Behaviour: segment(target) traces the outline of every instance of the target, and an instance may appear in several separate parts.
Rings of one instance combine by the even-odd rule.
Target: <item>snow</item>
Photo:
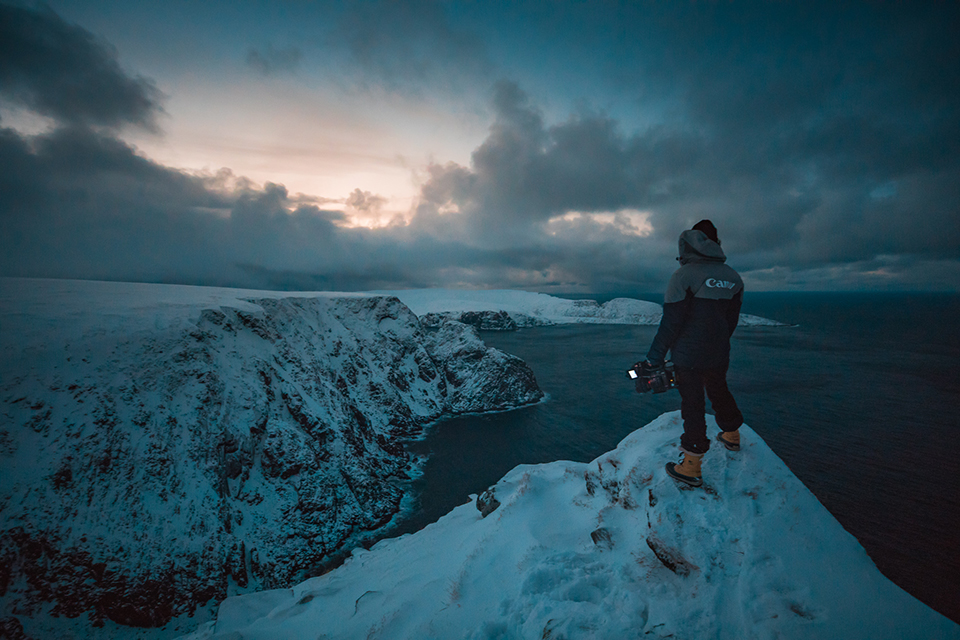
[[[199,630],[196,637],[317,637],[337,638],[584,637],[899,637],[958,637],[957,628],[884,579],[856,543],[747,427],[744,452],[711,451],[705,464],[706,489],[678,488],[662,471],[680,430],[673,413],[627,437],[617,450],[587,465],[568,462],[517,468],[492,489],[500,506],[484,519],[471,501],[418,533],[355,552],[343,567],[289,589],[247,592],[297,582],[313,566],[387,526],[404,501],[404,488],[421,462],[402,452],[401,439],[422,436],[424,424],[444,414],[505,409],[536,401],[541,394],[523,361],[486,347],[473,328],[449,321],[426,333],[415,315],[505,310],[519,325],[576,323],[658,324],[662,310],[654,303],[622,298],[599,304],[519,291],[280,292],[147,284],[0,278],[0,558],[4,558],[2,616],[15,612],[29,636],[127,637],[125,624],[163,624],[180,634],[226,594],[216,623]]]
[[[618,298],[599,306],[594,300],[570,300],[539,293],[515,290],[461,290],[439,289],[414,289],[410,290],[380,291],[376,293],[396,296],[417,315],[457,313],[468,311],[505,311],[521,325],[537,324],[542,325],[576,323],[609,323],[654,324],[659,322],[661,307],[655,303],[625,298]]]
[[[506,409],[538,401],[542,396],[531,370],[519,359],[485,346],[473,327],[451,322],[429,334],[398,299],[364,294],[268,292],[165,285],[44,280],[0,279],[0,514],[0,620],[15,611],[29,636],[92,637],[91,625],[159,626],[246,590],[290,585],[387,526],[403,507],[406,493],[422,462],[406,453],[402,441],[423,435],[425,426],[446,414]]]
[[[307,297],[357,297],[369,294],[332,292],[283,292],[183,285],[163,285],[139,283],[20,278],[0,278],[0,307],[3,311],[3,345],[23,346],[46,341],[53,335],[66,339],[88,331],[109,332],[123,328],[127,331],[148,329],[157,330],[181,326],[194,312],[226,306],[252,312],[260,308],[249,299]],[[55,326],[54,334],[48,330]]]
[[[960,638],[960,628],[885,579],[859,545],[748,426],[742,426],[743,450],[734,454],[716,446],[703,458],[704,487],[696,489],[677,484],[664,473],[664,461],[674,459],[682,421],[673,411],[631,434],[614,450],[587,464],[562,461],[513,469],[491,489],[500,506],[484,518],[472,500],[417,533],[380,542],[369,550],[359,550],[340,568],[287,589],[247,595],[223,601],[216,621],[198,629],[191,639],[242,640],[315,637],[327,639],[580,638],[842,638],[846,640],[888,638]]]
[[[439,289],[413,289],[405,290],[378,291],[374,293],[397,297],[419,317],[434,314],[456,318],[464,312],[504,311],[520,326],[536,326],[578,323],[607,324],[658,325],[662,316],[662,307],[656,303],[629,298],[616,298],[601,305],[593,300],[572,300],[539,293],[515,290],[461,290]],[[783,326],[779,322],[748,314],[741,314],[740,321],[743,326]]]
[[[512,316],[532,318],[539,324],[606,323],[657,325],[662,315],[662,307],[656,303],[628,298],[617,298],[600,305],[592,300],[571,300],[540,293],[515,290],[475,290],[421,289],[363,292],[285,292],[210,287],[174,286],[134,283],[16,278],[0,278],[0,309],[4,309],[2,345],[5,353],[48,340],[53,333],[65,341],[91,332],[108,333],[117,330],[161,330],[181,326],[192,312],[225,306],[251,312],[259,308],[250,299],[304,297],[359,297],[382,295],[398,297],[417,317],[432,313],[457,313],[467,311],[504,310]],[[748,325],[779,325],[776,321],[741,313],[741,323]]]

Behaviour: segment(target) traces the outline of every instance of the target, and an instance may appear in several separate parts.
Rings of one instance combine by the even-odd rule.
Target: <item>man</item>
[[[681,414],[685,428],[681,438],[682,463],[667,463],[667,473],[676,480],[694,486],[701,486],[701,458],[711,445],[706,435],[704,390],[710,400],[721,432],[717,440],[729,450],[739,451],[742,416],[727,386],[726,375],[729,363],[730,338],[737,325],[742,301],[743,283],[737,272],[725,264],[726,257],[721,249],[715,226],[708,220],[702,220],[679,236],[680,267],[673,275],[667,287],[660,326],[642,368],[648,371],[663,367],[668,349],[672,352],[678,388],[681,395]]]

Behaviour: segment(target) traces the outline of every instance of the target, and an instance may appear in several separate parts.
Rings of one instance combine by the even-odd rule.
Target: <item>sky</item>
[[[0,2],[0,276],[100,279],[294,290],[360,290],[434,287],[522,289],[558,293],[662,291],[674,268],[678,234],[705,217],[715,223],[729,263],[742,274],[748,291],[960,291],[960,31],[960,2],[428,2],[308,2],[54,0],[47,4]]]

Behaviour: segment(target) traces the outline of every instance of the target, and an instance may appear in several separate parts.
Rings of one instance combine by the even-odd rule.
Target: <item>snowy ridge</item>
[[[438,324],[446,318],[474,324],[483,329],[508,330],[526,326],[544,326],[575,323],[606,324],[658,325],[662,316],[662,307],[656,303],[629,298],[616,298],[601,305],[593,300],[571,300],[540,293],[515,290],[474,290],[415,289],[411,290],[380,291],[375,293],[397,297],[429,326]],[[780,322],[742,313],[739,322],[744,326],[783,326]],[[498,317],[498,313],[508,316],[508,320]]]
[[[46,627],[44,620],[80,618],[77,624],[158,626],[201,605],[244,590],[286,586],[315,570],[363,535],[386,526],[401,507],[405,484],[418,467],[401,446],[402,439],[419,436],[426,424],[447,413],[508,409],[543,397],[530,370],[521,360],[485,346],[471,327],[452,322],[428,336],[416,317],[396,298],[362,295],[277,293],[163,285],[0,279],[0,414],[0,515],[0,619],[14,611],[28,633],[58,636],[63,626]]]
[[[412,290],[385,291],[377,293],[399,297],[418,317],[430,314],[458,317],[462,312],[504,311],[519,326],[536,326],[575,323],[658,324],[662,308],[654,303],[624,298],[619,298],[600,305],[594,300],[570,300],[539,293],[515,290],[472,290],[416,289]]]
[[[191,640],[242,640],[320,637],[327,639],[536,639],[713,638],[737,640],[755,638],[842,638],[846,640],[888,638],[960,638],[960,627],[886,580],[863,550],[751,429],[742,427],[743,450],[736,454],[715,446],[703,459],[704,488],[682,487],[665,475],[663,461],[674,458],[681,425],[679,413],[673,411],[631,434],[614,450],[587,464],[566,462],[517,467],[477,500],[463,505],[417,533],[380,542],[368,551],[358,550],[342,567],[291,588],[241,596],[223,601],[217,619],[190,636]],[[712,434],[717,424],[708,416]]]

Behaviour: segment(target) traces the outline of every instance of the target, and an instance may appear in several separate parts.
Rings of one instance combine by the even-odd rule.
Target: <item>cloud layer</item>
[[[601,31],[629,64],[605,71],[657,108],[655,117],[641,126],[585,104],[564,118],[549,118],[541,103],[513,80],[494,81],[486,99],[493,123],[466,165],[440,160],[424,169],[419,196],[407,218],[372,229],[349,224],[366,217],[383,225],[384,197],[359,185],[347,198],[344,211],[323,209],[327,194],[291,196],[281,184],[257,185],[228,171],[196,176],[153,162],[121,138],[124,127],[155,129],[163,98],[152,81],[124,72],[111,45],[48,10],[0,4],[0,99],[54,120],[54,129],[33,137],[11,128],[0,129],[0,275],[119,279],[293,289],[357,289],[437,286],[522,287],[547,291],[651,291],[660,289],[673,268],[677,234],[703,217],[716,222],[725,250],[752,287],[769,289],[960,288],[960,63],[954,9],[893,7],[838,9],[759,5],[747,14],[721,6],[668,9],[661,5],[626,5],[620,22],[645,25],[647,38],[620,39],[617,24],[591,24],[574,5],[557,4],[560,41],[574,32],[587,44]],[[382,11],[369,4],[343,13],[338,47],[354,57],[369,83],[427,92],[439,76],[481,79],[500,74],[487,43],[435,4],[390,5]],[[248,50],[247,65],[262,74],[309,73],[309,56],[296,46]]]
[[[140,77],[131,77],[122,70],[117,60],[117,53],[110,46],[79,26],[68,24],[47,8],[35,9],[0,3],[0,85],[3,99],[25,107],[41,115],[74,125],[118,127],[131,124],[151,129],[156,129],[155,118],[160,109],[160,93],[151,81]]]

